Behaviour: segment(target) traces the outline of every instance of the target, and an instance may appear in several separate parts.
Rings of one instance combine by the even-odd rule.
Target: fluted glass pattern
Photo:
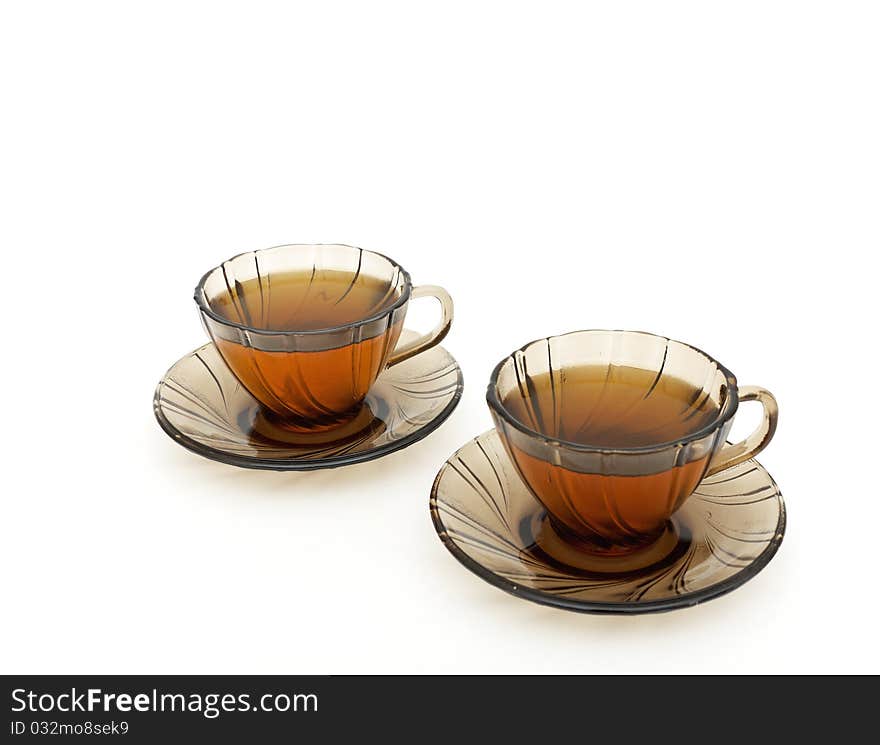
[[[538,340],[513,353],[495,368],[487,392],[487,400],[501,439],[521,477],[550,514],[556,528],[571,540],[582,541],[587,550],[627,551],[651,542],[704,476],[715,453],[724,443],[737,407],[736,378],[722,366],[695,348],[666,338],[639,332],[615,331],[582,331]]]
[[[176,442],[205,457],[243,467],[278,470],[307,470],[345,465],[373,459],[405,447],[425,437],[447,419],[460,399],[463,387],[462,374],[457,362],[444,348],[437,346],[382,372],[367,396],[357,415],[347,424],[322,434],[312,433],[298,434],[280,426],[267,416],[264,408],[231,373],[213,344],[207,344],[179,360],[167,373],[157,387],[154,398],[154,412],[161,426]],[[404,330],[404,341],[417,335]]]
[[[606,613],[638,613],[662,611],[692,605],[723,594],[745,583],[767,565],[782,542],[785,529],[785,507],[779,489],[767,471],[752,459],[705,479],[684,506],[673,516],[668,533],[669,542],[654,560],[636,562],[640,555],[625,557],[617,564],[571,550],[553,539],[553,529],[548,529],[546,512],[511,461],[496,430],[473,439],[446,461],[433,484],[430,506],[434,526],[446,547],[462,564],[488,582],[518,597],[575,611]]]
[[[313,431],[322,427],[331,428],[350,419],[389,360],[399,338],[412,289],[409,276],[397,263],[380,254],[345,245],[287,245],[238,255],[205,274],[194,293],[205,328],[231,371],[259,402],[290,427]]]

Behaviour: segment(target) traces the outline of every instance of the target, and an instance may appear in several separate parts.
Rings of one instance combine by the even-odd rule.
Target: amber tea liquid
[[[621,449],[651,446],[684,438],[716,420],[720,406],[697,387],[668,375],[657,381],[657,371],[628,367],[586,366],[565,368],[565,383],[547,373],[529,378],[529,396],[511,395],[503,402],[506,409],[525,425],[547,436],[597,448]],[[532,485],[554,517],[554,526],[572,540],[577,536],[603,543],[638,546],[650,542],[662,528],[666,517],[695,489],[707,468],[709,456],[657,473],[629,476],[579,472],[541,460],[511,445],[512,455],[526,482]],[[656,495],[669,495],[678,504],[668,505]]]
[[[215,339],[218,349],[230,368],[242,383],[293,429],[318,429],[332,427],[348,420],[356,412],[396,344],[402,329],[399,321],[368,338],[359,338],[356,330],[344,329],[330,336],[338,336],[338,347],[313,351],[281,351],[257,349],[219,338]],[[351,324],[377,314],[399,299],[399,291],[385,280],[344,272],[310,271],[270,275],[237,283],[230,293],[211,300],[211,309],[227,320],[257,329],[280,331],[313,331]]]

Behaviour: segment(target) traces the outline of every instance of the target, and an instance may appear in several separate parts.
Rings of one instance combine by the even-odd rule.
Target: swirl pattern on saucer
[[[154,412],[162,428],[177,442],[206,457],[245,467],[279,470],[305,470],[338,466],[372,459],[407,446],[427,436],[449,416],[461,397],[463,381],[460,369],[453,357],[442,347],[435,347],[384,371],[367,396],[362,414],[348,427],[314,436],[300,434],[288,437],[264,417],[261,406],[230,372],[213,344],[206,344],[180,360],[168,371],[157,387],[154,398]]]
[[[435,479],[430,505],[434,526],[449,551],[469,569],[497,587],[536,602],[578,611],[631,613],[661,611],[694,604],[724,594],[750,579],[768,563],[782,542],[785,526],[785,509],[780,490],[765,469],[753,459],[702,480],[692,498],[672,517],[679,534],[686,537],[669,557],[636,571],[602,572],[586,570],[549,555],[538,542],[545,511],[521,480],[494,430],[473,439],[448,460]]]

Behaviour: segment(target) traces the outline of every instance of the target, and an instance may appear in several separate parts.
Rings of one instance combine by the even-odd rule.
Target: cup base
[[[528,529],[534,537],[534,543],[530,550],[540,551],[553,561],[568,567],[588,572],[618,574],[638,571],[678,556],[686,551],[692,541],[688,530],[673,520],[667,521],[659,533],[647,537],[639,544],[624,546],[603,546],[584,541],[557,525],[546,513],[533,518],[534,522]]]
[[[311,434],[335,430],[348,425],[353,421],[364,415],[364,403],[359,403],[347,411],[322,417],[317,419],[309,419],[295,415],[285,416],[274,411],[265,406],[260,407],[262,416],[274,428],[282,431],[303,434]]]
[[[379,429],[384,425],[377,419],[370,407],[365,402],[352,411],[348,417],[343,416],[342,420],[333,423],[321,422],[308,423],[303,420],[286,419],[263,407],[255,415],[251,426],[253,430],[269,440],[290,445],[318,445],[328,443],[335,443],[360,436],[372,428]]]

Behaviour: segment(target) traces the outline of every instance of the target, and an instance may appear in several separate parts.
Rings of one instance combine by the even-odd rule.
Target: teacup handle
[[[447,334],[451,326],[453,315],[453,300],[446,290],[438,286],[424,285],[412,288],[410,298],[433,297],[439,301],[441,306],[441,318],[439,324],[431,331],[403,344],[399,344],[390,355],[387,365],[389,367],[406,360],[438,344]]]
[[[713,459],[706,473],[709,476],[741,463],[753,457],[765,448],[775,433],[778,420],[778,405],[774,396],[767,390],[757,386],[742,386],[738,388],[739,402],[757,400],[763,405],[764,415],[761,424],[751,435],[744,440],[735,444],[725,444]]]

